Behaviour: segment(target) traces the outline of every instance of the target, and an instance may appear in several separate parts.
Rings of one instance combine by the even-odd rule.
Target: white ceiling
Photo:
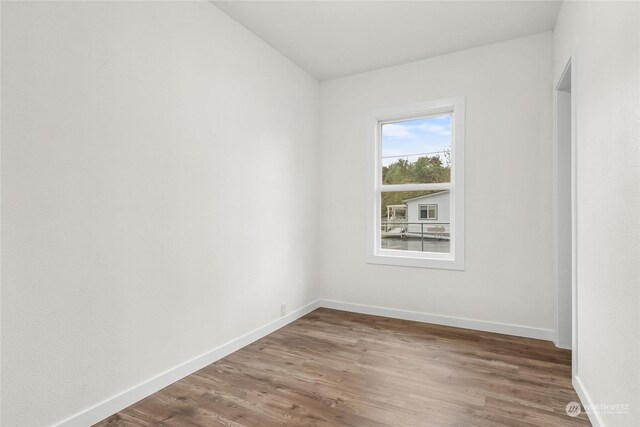
[[[561,1],[477,1],[213,1],[214,4],[319,80],[324,80],[385,67],[537,33],[553,29]]]

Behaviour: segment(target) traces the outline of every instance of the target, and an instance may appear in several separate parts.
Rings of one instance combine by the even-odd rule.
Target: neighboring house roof
[[[409,199],[403,200],[403,203],[405,203],[418,200],[420,199],[427,198],[434,196],[439,195],[446,193],[449,193],[449,190],[445,190],[434,193],[433,193],[421,196],[414,197]]]

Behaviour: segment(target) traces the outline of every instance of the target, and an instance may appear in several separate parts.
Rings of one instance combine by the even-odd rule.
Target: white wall
[[[554,83],[558,80],[570,56],[576,77],[572,81],[572,91],[576,98],[577,156],[577,270],[578,324],[577,375],[584,391],[595,405],[630,405],[630,411],[616,414],[606,410],[600,410],[598,422],[608,426],[640,426],[640,132],[640,2],[564,2],[555,29]],[[602,211],[602,206],[614,207],[613,215]]]
[[[2,421],[2,426],[39,426],[54,423],[279,317],[281,301],[293,310],[317,298],[310,245],[314,242],[315,200],[316,170],[318,83],[208,2],[2,2]]]
[[[320,268],[324,297],[329,299],[537,328],[552,329],[554,320],[552,245],[552,33],[541,34],[321,83],[321,169],[322,201],[327,206],[340,207],[325,211],[322,231]],[[455,96],[466,96],[466,268],[464,272],[365,264],[365,204],[365,174],[366,114],[370,109]]]

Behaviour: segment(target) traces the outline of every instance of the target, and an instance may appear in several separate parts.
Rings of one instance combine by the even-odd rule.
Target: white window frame
[[[419,204],[418,207],[418,220],[424,221],[433,220],[438,220],[438,204]],[[421,217],[422,207],[426,207],[426,210],[427,216],[424,218]],[[433,207],[434,217],[429,218],[430,207]]]
[[[367,222],[367,263],[374,264],[458,270],[464,270],[464,143],[465,101],[464,97],[454,97],[419,103],[383,108],[370,112],[367,119],[366,157],[367,161]],[[449,183],[406,184],[394,185],[382,184],[381,126],[386,123],[423,118],[451,113],[452,119],[451,178]],[[442,253],[396,250],[380,248],[381,219],[380,215],[381,193],[387,191],[423,191],[426,190],[432,191],[441,190],[450,190],[450,207],[451,253]]]

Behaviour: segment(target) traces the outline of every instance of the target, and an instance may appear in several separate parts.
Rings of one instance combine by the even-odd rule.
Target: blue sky
[[[388,165],[395,162],[400,158],[408,159],[412,163],[420,157],[417,153],[423,153],[438,152],[451,148],[451,116],[448,115],[434,117],[386,124],[382,125],[382,162],[384,166]],[[401,157],[390,157],[392,156],[403,156]]]

